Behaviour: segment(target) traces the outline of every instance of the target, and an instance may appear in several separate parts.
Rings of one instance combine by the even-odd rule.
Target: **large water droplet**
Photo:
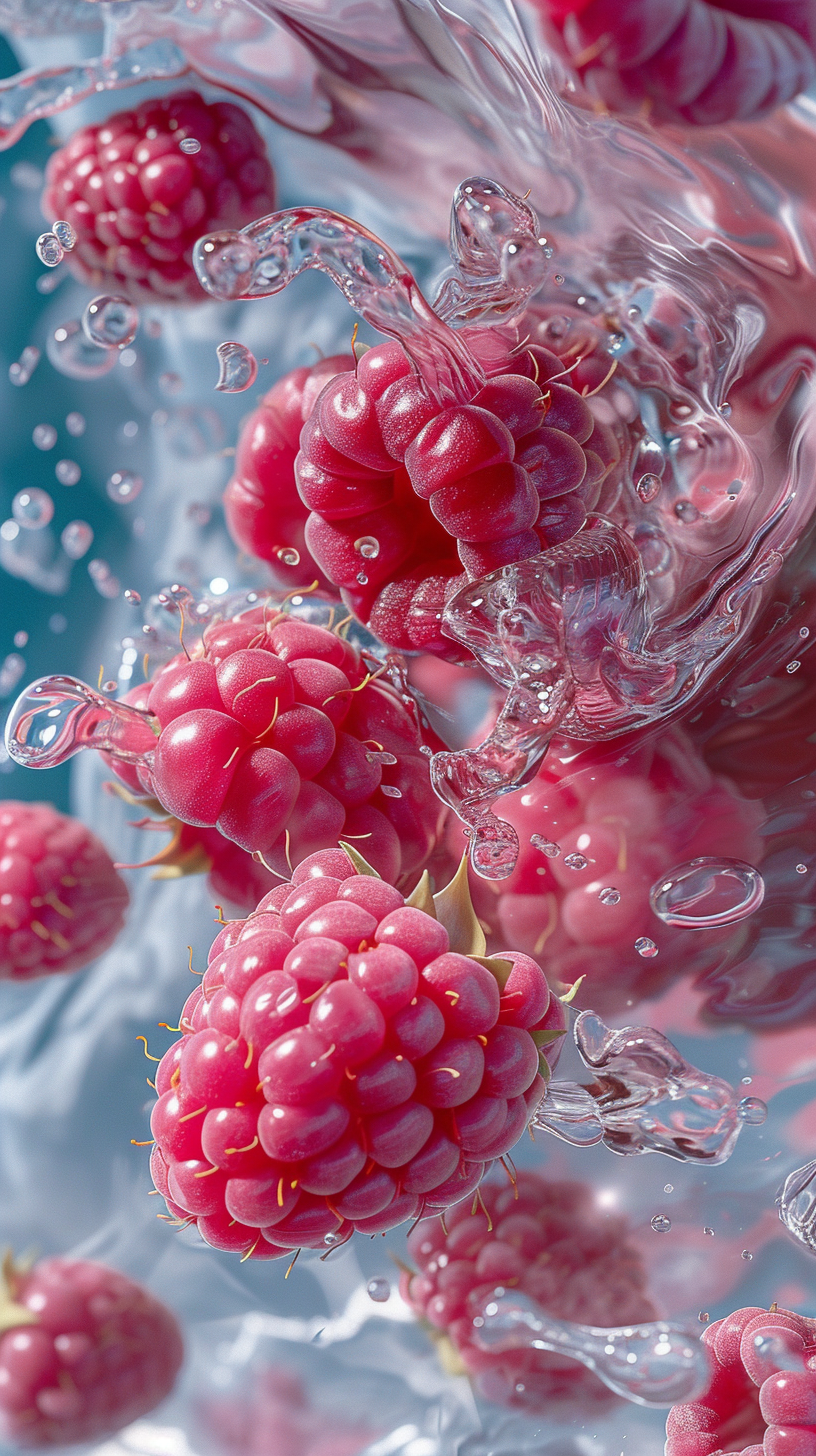
[[[111,703],[80,680],[70,677],[55,676],[40,679],[29,686],[17,700],[8,717],[5,730],[5,748],[15,762],[30,768],[50,768],[64,762],[86,746],[108,751],[128,762],[146,765],[156,742],[148,716],[123,703]]]
[[[789,1174],[776,1200],[780,1218],[787,1230],[811,1253],[816,1254],[816,1161],[811,1161]]]
[[[58,236],[52,231],[48,231],[41,234],[36,240],[35,249],[39,259],[46,267],[55,268],[64,259],[64,249]]]
[[[54,514],[54,504],[52,498],[43,490],[36,487],[31,487],[17,493],[12,500],[12,514],[16,522],[25,529],[38,530],[48,525]]]
[[[369,1296],[374,1302],[381,1303],[387,1302],[390,1297],[391,1291],[391,1287],[388,1279],[378,1276],[368,1281],[367,1288],[367,1292]]]
[[[677,1323],[660,1322],[607,1329],[571,1324],[550,1314],[525,1295],[516,1293],[495,1295],[484,1306],[473,1334],[474,1343],[491,1352],[515,1349],[550,1350],[586,1364],[615,1393],[635,1403],[648,1406],[667,1406],[696,1399],[706,1388],[710,1378],[709,1358],[697,1331]]]
[[[75,248],[77,241],[77,235],[71,224],[65,220],[61,219],[54,222],[52,226],[52,230],[64,251],[71,251]]]
[[[114,471],[106,483],[106,491],[111,500],[121,504],[130,504],[138,497],[143,487],[143,481],[141,477],[129,471]]]
[[[737,1117],[747,1125],[752,1126],[762,1125],[767,1120],[768,1110],[766,1103],[757,1097],[747,1097],[740,1100],[737,1106]]]
[[[11,383],[16,386],[23,386],[28,382],[41,357],[40,350],[36,346],[28,345],[23,349],[19,358],[9,366],[9,378]]]
[[[706,856],[679,865],[657,881],[650,892],[650,903],[655,914],[667,924],[692,929],[703,929],[727,925],[741,920],[759,908],[763,902],[765,889],[763,878],[757,869],[744,861]]]
[[[243,392],[255,382],[258,367],[256,358],[246,346],[236,341],[225,341],[218,345],[216,351],[219,360],[220,372],[215,388],[222,392]]]
[[[86,554],[94,539],[94,533],[91,527],[87,522],[80,520],[75,520],[68,523],[63,529],[60,539],[64,551],[72,560],[78,560]]]
[[[138,332],[139,322],[138,308],[125,296],[103,294],[92,299],[85,308],[82,318],[82,327],[89,340],[98,346],[108,349],[123,349],[132,342]]]
[[[67,377],[82,380],[92,380],[103,376],[116,366],[117,360],[116,350],[104,349],[93,343],[86,335],[79,320],[72,319],[57,327],[48,337],[46,344],[47,355],[54,368]]]

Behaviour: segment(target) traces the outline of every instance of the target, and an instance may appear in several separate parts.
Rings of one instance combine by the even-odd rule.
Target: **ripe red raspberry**
[[[354,356],[339,355],[321,360],[313,366],[295,369],[278,380],[243,426],[237,444],[235,470],[223,496],[227,526],[234,540],[247,553],[272,564],[283,580],[305,585],[317,577],[323,583],[325,579],[307,551],[304,535],[307,512],[297,492],[294,471],[301,430],[322,387],[338,373],[354,367]],[[299,563],[290,563],[286,555],[294,550],[300,557]]]
[[[259,852],[275,873],[287,874],[300,859],[343,838],[357,844],[377,870],[393,881],[421,870],[438,844],[445,812],[431,789],[427,760],[422,756],[414,711],[388,682],[372,676],[358,652],[338,634],[299,618],[259,606],[231,620],[208,625],[195,657],[174,657],[150,682],[127,696],[153,716],[157,738],[141,769],[110,758],[112,768],[134,793],[153,795],[168,812],[187,825],[212,828],[251,853]]]
[[[470,1203],[458,1205],[442,1219],[424,1220],[409,1234],[408,1249],[420,1272],[402,1274],[400,1292],[438,1340],[447,1366],[472,1375],[484,1395],[499,1402],[541,1410],[557,1400],[608,1402],[609,1390],[584,1366],[558,1354],[527,1349],[488,1352],[475,1345],[473,1320],[497,1286],[526,1294],[548,1312],[574,1323],[603,1327],[648,1321],[656,1317],[645,1291],[645,1273],[636,1250],[629,1242],[625,1219],[601,1211],[588,1185],[550,1180],[532,1171],[518,1173],[516,1187],[487,1183],[480,1188],[484,1209],[472,1211]]]
[[[816,1321],[788,1312],[747,1307],[706,1327],[702,1337],[713,1357],[714,1368],[708,1391],[698,1401],[673,1407],[667,1418],[665,1456],[807,1456],[816,1451]],[[762,1347],[764,1336],[779,1342],[777,1350]]]
[[[152,1113],[154,1183],[173,1214],[195,1223],[206,1242],[256,1258],[274,1258],[303,1246],[317,1248],[346,1241],[355,1230],[374,1234],[472,1195],[490,1162],[510,1149],[523,1131],[545,1088],[538,1067],[547,1072],[557,1059],[565,1025],[564,1007],[550,995],[544,973],[527,957],[508,951],[498,964],[480,962],[459,946],[482,954],[485,941],[469,901],[464,866],[449,888],[432,900],[425,878],[409,900],[340,848],[312,855],[245,920],[229,923],[213,943],[207,972],[182,1009],[180,1038],[156,1069],[159,1100]],[[454,940],[439,917],[450,919]]]
[[[173,1314],[147,1291],[116,1270],[94,1262],[50,1257],[28,1270],[15,1268],[7,1256],[3,1266],[2,1300],[0,1310],[0,1424],[5,1438],[22,1447],[60,1446],[88,1441],[114,1432],[152,1410],[170,1393],[183,1358],[182,1336]]]
[[[479,913],[493,924],[498,935],[536,958],[546,957],[548,976],[569,983],[586,975],[577,1002],[603,1013],[617,1010],[678,974],[704,968],[734,929],[695,929],[693,935],[660,922],[650,907],[650,889],[661,874],[698,856],[735,857],[757,864],[763,853],[761,805],[744,799],[728,780],[711,774],[689,737],[677,727],[627,750],[620,745],[583,747],[568,741],[553,745],[535,779],[525,788],[501,800],[498,813],[515,826],[522,849],[512,875],[494,886],[479,881]],[[633,946],[642,935],[659,943],[659,958],[643,961]],[[451,848],[458,848],[458,834],[452,829]],[[605,890],[616,891],[620,899],[602,895]]]
[[[337,374],[324,388],[304,426],[295,468],[300,497],[310,511],[305,533],[307,549],[353,611],[385,641],[401,649],[456,654],[441,632],[441,616],[448,598],[468,577],[476,577],[571,538],[586,520],[588,498],[594,505],[601,483],[621,454],[611,428],[597,424],[587,401],[570,385],[563,360],[538,344],[512,352],[512,341],[492,328],[463,330],[489,377],[467,403],[444,408],[431,396],[399,342],[387,342],[365,352],[353,370]]]
[[[41,208],[49,223],[61,217],[70,223],[78,236],[77,246],[66,255],[68,265],[85,283],[123,290],[136,301],[200,302],[205,298],[191,265],[192,247],[199,235],[215,226],[239,226],[270,211],[274,204],[274,181],[263,141],[246,111],[232,102],[206,103],[196,91],[186,90],[146,101],[133,111],[117,112],[100,125],[84,127],[49,159]],[[185,138],[200,142],[200,150],[186,154],[179,145]]]
[[[302,1381],[296,1372],[285,1367],[265,1369],[239,1396],[208,1401],[203,1412],[210,1440],[214,1434],[223,1456],[355,1456],[376,1439],[377,1433],[367,1426],[349,1424],[340,1411],[331,1411],[311,1405]]]
[[[107,949],[122,927],[129,897],[125,883],[117,873],[106,849],[84,824],[58,812],[51,804],[0,800],[0,978],[20,979],[76,971]]]

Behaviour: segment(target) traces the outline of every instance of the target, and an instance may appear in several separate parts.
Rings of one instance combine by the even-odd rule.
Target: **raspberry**
[[[204,1412],[209,1437],[215,1433],[222,1456],[355,1456],[376,1439],[376,1433],[366,1426],[348,1424],[339,1411],[329,1412],[311,1405],[302,1381],[294,1371],[282,1366],[262,1370],[249,1388],[242,1391],[239,1398],[225,1398],[207,1402]]]
[[[188,90],[144,101],[136,110],[117,112],[100,125],[82,128],[49,159],[41,208],[49,222],[62,217],[73,226],[79,241],[67,257],[68,265],[85,283],[122,290],[137,301],[201,302],[204,296],[191,265],[192,246],[200,235],[215,225],[239,226],[268,212],[274,204],[274,182],[264,143],[246,111],[230,101],[207,104],[197,92]],[[190,155],[179,148],[185,138],[198,140],[201,148]]]
[[[484,1395],[501,1403],[541,1410],[557,1400],[605,1402],[611,1398],[607,1389],[586,1367],[553,1353],[522,1349],[498,1353],[483,1351],[474,1342],[474,1318],[497,1285],[527,1294],[548,1312],[575,1323],[604,1327],[654,1320],[655,1314],[645,1292],[645,1273],[623,1219],[600,1211],[591,1188],[581,1183],[550,1181],[535,1172],[521,1171],[513,1188],[487,1182],[480,1187],[482,1210],[462,1203],[442,1218],[422,1220],[408,1237],[408,1249],[420,1272],[401,1275],[401,1294],[439,1342],[448,1367],[472,1375]]]
[[[473,1194],[487,1166],[516,1142],[544,1091],[538,1065],[547,1076],[558,1056],[565,1023],[564,1007],[550,995],[544,973],[528,958],[509,951],[498,962],[479,962],[485,943],[470,903],[463,871],[432,900],[425,877],[409,901],[345,847],[312,854],[243,921],[229,923],[215,940],[202,984],[189,997],[181,1016],[182,1038],[166,1053],[157,1070],[151,1167],[156,1187],[178,1219],[195,1222],[206,1242],[256,1258],[277,1258],[302,1246],[316,1248],[347,1241],[354,1231],[380,1233],[430,1209],[443,1209]],[[446,918],[465,949],[452,949]]]
[[[564,361],[538,344],[513,354],[510,339],[485,328],[464,331],[474,353],[489,356],[487,381],[467,403],[444,408],[432,398],[399,342],[383,343],[363,354],[354,370],[336,374],[322,390],[303,428],[295,470],[300,497],[311,512],[304,531],[308,550],[354,612],[385,641],[398,648],[451,655],[453,648],[441,633],[441,615],[452,592],[466,581],[574,536],[586,519],[586,497],[596,499],[601,482],[621,455],[610,429],[597,423],[586,401],[566,382]]]
[[[235,471],[223,495],[227,526],[235,542],[249,554],[272,563],[284,580],[305,584],[317,577],[325,581],[306,549],[304,531],[307,513],[297,493],[294,471],[301,430],[321,389],[337,373],[354,367],[353,356],[340,355],[321,360],[310,368],[297,368],[279,379],[241,429],[236,452]],[[300,557],[299,564],[290,563],[286,555],[294,550]]]
[[[716,1456],[722,1452],[735,1456],[811,1456],[816,1448],[816,1321],[788,1312],[747,1307],[706,1327],[702,1337],[715,1362],[708,1390],[698,1401],[673,1407],[667,1419],[665,1456]],[[778,1349],[757,1349],[756,1340],[760,1334],[778,1342]],[[776,1361],[784,1346],[783,1368]]]
[[[0,1418],[5,1438],[22,1447],[60,1446],[91,1440],[114,1432],[155,1408],[170,1392],[183,1359],[182,1335],[172,1313],[147,1291],[116,1270],[94,1262],[61,1258],[47,1258],[30,1269],[15,1268],[8,1256],[4,1262],[0,1324]]]
[[[74,972],[102,953],[112,942],[122,927],[129,896],[125,883],[117,873],[106,849],[84,824],[60,813],[50,804],[0,801],[0,978],[29,979],[46,974]]]
[[[549,976],[572,984],[582,974],[588,979],[577,995],[579,1003],[603,1013],[621,1009],[681,972],[701,969],[717,956],[730,931],[719,929],[694,929],[693,938],[658,921],[650,907],[649,891],[660,874],[699,855],[738,857],[757,864],[764,849],[759,833],[764,817],[762,807],[743,798],[726,779],[711,774],[683,730],[674,728],[627,751],[593,745],[576,754],[576,743],[554,744],[536,778],[524,789],[501,800],[500,813],[518,832],[521,850],[516,867],[497,895],[479,881],[479,912],[495,926],[497,934],[535,958],[545,956]],[[644,963],[633,949],[635,940],[645,935],[659,942],[659,960]],[[600,899],[606,888],[620,893],[617,903]],[[585,868],[576,868],[575,855],[587,860]],[[554,857],[547,856],[547,845],[559,847]]]
[[[302,858],[343,838],[359,844],[375,867],[391,880],[420,872],[438,844],[445,811],[431,790],[427,761],[421,754],[413,704],[380,677],[374,681],[359,653],[339,635],[303,619],[259,607],[229,620],[208,625],[193,660],[178,656],[159,670],[149,685],[130,692],[131,702],[153,715],[157,737],[141,768],[109,757],[112,768],[135,795],[152,795],[169,814],[185,824],[218,831],[243,849],[260,855],[275,874],[286,874]]]

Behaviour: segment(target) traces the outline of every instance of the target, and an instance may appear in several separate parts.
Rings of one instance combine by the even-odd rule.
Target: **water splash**
[[[730,1084],[691,1065],[661,1033],[649,1027],[629,1027],[612,1031],[593,1011],[584,1011],[575,1019],[574,1038],[583,1063],[598,1074],[590,1085],[552,1081],[533,1119],[533,1125],[579,1147],[603,1141],[610,1150],[624,1156],[657,1151],[678,1160],[720,1164],[731,1156],[744,1120],[739,1116],[737,1095]]]
[[[225,341],[218,345],[216,351],[219,362],[219,376],[215,389],[222,392],[241,392],[251,387],[257,377],[258,364],[255,356],[245,345],[235,341]]]
[[[816,1254],[816,1161],[811,1161],[789,1174],[776,1200],[780,1219],[787,1230],[809,1253]]]
[[[756,868],[742,860],[705,856],[696,858],[675,868],[655,882],[650,893],[650,903],[653,911],[665,924],[691,929],[703,929],[729,925],[742,920],[758,909],[763,903],[765,888],[762,876]]]
[[[554,1351],[585,1364],[613,1393],[642,1406],[666,1406],[695,1399],[705,1391],[710,1378],[709,1356],[694,1327],[662,1321],[614,1328],[600,1328],[568,1323],[545,1311],[527,1296],[497,1289],[476,1318],[473,1338],[476,1345],[493,1353],[515,1349]]]
[[[490,179],[473,176],[456,187],[452,207],[449,245],[454,272],[443,281],[433,308],[449,324],[501,319],[509,323],[519,316],[548,274],[552,250],[547,238],[540,234],[537,216],[530,205]]]
[[[9,757],[22,766],[36,768],[50,768],[63,763],[85,748],[95,748],[141,767],[149,767],[156,740],[149,715],[120,702],[111,702],[76,678],[55,676],[37,680],[27,688],[12,708],[6,723],[5,744]]]

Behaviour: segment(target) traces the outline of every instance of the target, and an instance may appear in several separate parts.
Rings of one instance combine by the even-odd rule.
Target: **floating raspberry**
[[[430,1328],[447,1367],[473,1376],[483,1394],[502,1403],[542,1410],[555,1400],[608,1402],[611,1393],[586,1367],[557,1354],[525,1348],[499,1353],[482,1350],[473,1342],[473,1319],[498,1286],[527,1294],[549,1313],[575,1323],[604,1328],[653,1320],[656,1316],[645,1292],[645,1274],[638,1255],[629,1241],[625,1219],[602,1212],[587,1184],[549,1180],[534,1172],[520,1171],[514,1186],[485,1183],[480,1190],[482,1209],[461,1203],[442,1218],[422,1220],[408,1237],[408,1249],[420,1272],[402,1274],[400,1289],[403,1297]]]
[[[117,112],[100,125],[83,128],[49,159],[41,208],[49,223],[58,217],[72,224],[78,239],[75,249],[66,255],[68,266],[86,283],[123,289],[133,300],[201,302],[204,297],[191,266],[192,247],[200,234],[215,225],[238,226],[268,211],[274,200],[274,182],[264,143],[246,111],[232,102],[206,103],[196,91],[188,90],[144,101],[136,110]],[[189,138],[201,144],[196,152],[185,151],[180,144]]]
[[[303,1384],[297,1373],[285,1367],[276,1367],[263,1371],[240,1395],[208,1401],[203,1412],[210,1442],[214,1434],[223,1456],[354,1456],[376,1440],[377,1433],[367,1426],[350,1423],[340,1410],[331,1411],[311,1405]]]
[[[557,1060],[565,1025],[564,1007],[550,995],[544,973],[528,958],[513,952],[485,962],[484,937],[470,903],[464,862],[451,885],[432,898],[426,875],[408,901],[347,846],[313,854],[245,920],[229,923],[213,943],[207,972],[183,1008],[180,1038],[156,1069],[159,1100],[152,1113],[154,1183],[178,1219],[195,1223],[207,1243],[255,1258],[275,1258],[303,1247],[331,1247],[359,1232],[376,1233],[473,1195],[488,1165],[516,1143],[544,1091],[543,1079]]]
[[[712,963],[731,930],[699,927],[690,935],[661,923],[650,908],[650,890],[661,874],[698,856],[736,856],[758,864],[764,848],[759,832],[764,818],[762,807],[743,798],[727,779],[711,774],[685,732],[673,727],[656,739],[625,748],[594,745],[579,751],[575,743],[554,744],[536,778],[524,789],[501,800],[499,814],[516,828],[521,846],[518,864],[497,895],[479,880],[479,913],[494,925],[498,936],[537,958],[545,955],[549,975],[568,984],[585,975],[577,1001],[603,1013],[631,1004],[631,998],[653,993],[666,980]],[[644,962],[633,948],[641,935],[659,943],[659,958]],[[455,825],[450,843],[455,850],[462,829]]]
[[[117,873],[106,849],[84,824],[58,812],[51,804],[0,800],[0,978],[29,979],[48,974],[74,972],[106,950],[122,927],[129,897],[125,883]]]
[[[310,368],[297,368],[277,381],[245,423],[238,439],[234,473],[223,496],[227,526],[235,542],[247,553],[271,563],[283,580],[306,584],[315,579],[325,580],[305,547],[304,528],[308,513],[298,495],[294,470],[301,430],[322,387],[337,374],[354,366],[353,355],[340,355],[322,359]]]
[[[95,1262],[50,1257],[31,1268],[15,1267],[8,1255],[3,1263],[0,1308],[0,1420],[4,1437],[21,1447],[61,1446],[94,1439],[114,1432],[155,1408],[170,1392],[183,1359],[182,1335],[171,1312],[139,1285],[117,1271]]]
[[[208,625],[195,657],[177,656],[128,697],[149,716],[129,718],[135,748],[146,749],[138,765],[110,755],[111,766],[134,794],[153,796],[166,811],[184,824],[213,829],[251,853],[259,853],[273,872],[285,876],[303,858],[344,838],[364,849],[371,863],[391,881],[419,873],[439,843],[445,811],[431,790],[427,761],[421,753],[413,703],[379,675],[383,664],[366,661],[344,638],[320,625],[260,606],[227,621]]]
[[[798,1456],[810,1456],[816,1448],[816,1321],[782,1310],[747,1307],[706,1327],[702,1337],[714,1358],[714,1371],[709,1389],[699,1401],[673,1407],[668,1416],[665,1456]]]

